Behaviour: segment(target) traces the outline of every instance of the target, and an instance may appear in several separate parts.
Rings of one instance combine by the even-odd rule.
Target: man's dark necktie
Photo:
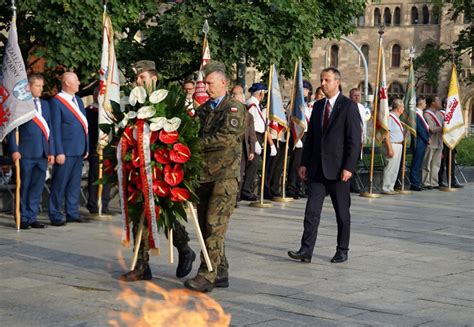
[[[38,100],[37,98],[34,98],[34,104],[36,111],[38,111],[39,113]]]
[[[323,130],[326,130],[329,120],[330,110],[330,103],[328,100],[326,103],[324,115],[323,120]]]

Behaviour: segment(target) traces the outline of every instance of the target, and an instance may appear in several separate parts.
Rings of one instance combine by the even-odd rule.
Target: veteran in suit
[[[339,90],[341,76],[339,71],[334,68],[325,68],[320,75],[322,89],[327,98],[315,102],[310,120],[302,155],[301,163],[298,173],[301,179],[307,182],[308,190],[308,198],[305,211],[304,224],[304,230],[299,251],[288,251],[290,258],[310,263],[315,246],[324,198],[329,193],[335,211],[338,229],[336,253],[330,262],[336,263],[346,261],[348,257],[350,232],[350,185],[349,181],[355,170],[360,151],[361,143],[362,124],[356,103],[341,94]]]
[[[80,82],[77,76],[74,72],[65,72],[61,78],[62,91],[50,100],[52,123],[56,155],[52,176],[51,193],[49,203],[49,218],[53,226],[61,226],[68,222],[83,222],[86,220],[79,216],[80,187],[82,172],[83,160],[88,157],[88,124],[84,107],[82,100],[74,94],[79,90]],[[65,218],[61,209],[63,201],[65,202]]]
[[[21,220],[20,229],[39,228],[45,228],[45,225],[37,221],[37,217],[43,191],[48,163],[53,164],[54,160],[55,148],[51,128],[50,109],[47,101],[40,99],[44,85],[44,79],[42,75],[38,74],[31,74],[28,78],[30,88],[35,106],[35,117],[18,128],[19,134],[19,143],[16,139],[15,132],[11,132],[8,136],[8,147],[14,161],[20,160],[20,175],[21,179],[20,194],[20,208]]]

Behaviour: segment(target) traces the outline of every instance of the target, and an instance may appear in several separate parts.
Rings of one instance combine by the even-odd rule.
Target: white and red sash
[[[54,97],[57,99],[72,113],[81,124],[83,128],[86,135],[88,134],[88,124],[87,120],[85,116],[80,110],[76,104],[71,100],[73,99],[66,98],[61,92]]]
[[[46,139],[46,141],[49,141],[50,131],[49,127],[46,121],[43,117],[42,115],[37,112],[34,118],[33,117],[33,121],[41,130]]]
[[[438,118],[435,113],[428,109],[426,109],[425,112],[427,114],[432,118],[437,126],[438,127],[442,127],[442,123]]]
[[[426,121],[423,115],[421,110],[417,109],[416,112],[417,115],[423,123],[424,126],[427,131],[429,132],[429,126]]]
[[[248,107],[247,109],[249,110],[253,107],[255,107],[260,117],[261,118],[264,125],[265,127],[265,120],[261,111],[258,106],[254,103],[251,103]]]
[[[390,112],[390,116],[395,122],[399,127],[403,135],[404,129],[398,117],[395,115],[391,113]]]

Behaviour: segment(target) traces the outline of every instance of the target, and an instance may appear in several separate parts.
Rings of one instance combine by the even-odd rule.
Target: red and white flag
[[[379,51],[379,55],[381,56],[380,63],[379,72],[380,80],[378,88],[378,107],[376,127],[376,135],[377,141],[381,142],[384,137],[388,131],[388,127],[389,107],[388,98],[387,83],[385,69],[384,50],[382,44],[382,38],[380,38]]]
[[[446,145],[452,150],[459,142],[465,134],[465,126],[462,113],[461,102],[460,104],[459,88],[456,67],[453,63],[452,68],[451,79],[448,91],[448,95],[446,111],[444,118],[443,129],[443,140]]]
[[[114,34],[112,24],[109,16],[104,11],[103,18],[103,32],[102,53],[100,71],[99,69],[100,79],[98,101],[99,107],[98,111],[99,117],[99,124],[110,124],[112,123],[107,114],[112,112],[111,101],[113,101],[120,105],[120,83],[119,74],[114,45]],[[104,135],[99,127],[99,142],[103,147],[108,143],[107,135]]]
[[[35,108],[27,77],[25,66],[18,43],[18,38],[17,34],[15,17],[14,16],[8,36],[8,40],[5,46],[5,51],[3,59],[2,72],[0,79],[0,141],[2,141],[7,134],[19,126],[27,122],[35,117]]]

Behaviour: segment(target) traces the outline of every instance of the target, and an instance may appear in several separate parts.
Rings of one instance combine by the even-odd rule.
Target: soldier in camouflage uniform
[[[204,68],[206,90],[210,98],[206,103],[199,107],[197,111],[201,124],[201,142],[203,150],[204,164],[203,172],[200,178],[201,185],[197,192],[199,197],[198,216],[200,226],[213,268],[212,272],[208,271],[204,258],[201,252],[201,263],[196,277],[187,280],[184,284],[187,288],[203,292],[209,292],[215,287],[228,287],[228,264],[225,254],[224,239],[230,217],[235,207],[238,188],[238,180],[240,176],[240,164],[245,125],[245,120],[247,113],[244,105],[226,94],[228,82],[223,64],[216,62],[210,62]]]
[[[177,249],[179,254],[179,259],[176,274],[178,278],[184,277],[190,273],[192,269],[192,264],[196,257],[194,251],[188,246],[189,238],[184,226],[176,220],[173,229],[174,233],[173,244]],[[137,263],[135,269],[119,277],[121,281],[126,281],[151,280],[152,274],[149,265],[149,236],[146,219],[144,222],[145,226],[143,230],[142,238],[137,258]],[[157,73],[155,69],[155,64],[153,61],[143,60],[136,63],[134,67],[136,74],[136,84],[139,86],[149,86],[154,85],[157,81]],[[132,231],[135,241],[139,228],[139,217],[131,217],[133,226]]]

